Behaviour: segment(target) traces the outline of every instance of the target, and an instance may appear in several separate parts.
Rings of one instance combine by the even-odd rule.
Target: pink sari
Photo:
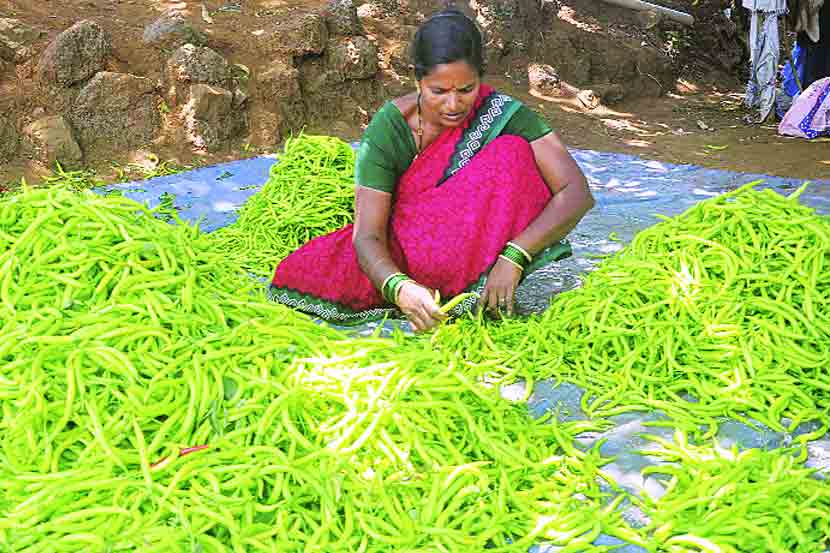
[[[450,298],[464,291],[481,291],[488,273],[506,243],[522,232],[541,212],[551,198],[551,192],[539,173],[530,145],[522,138],[510,135],[487,136],[498,116],[506,111],[498,100],[507,98],[482,87],[482,92],[472,113],[461,127],[446,130],[416,158],[398,182],[389,228],[390,255],[402,271],[421,284],[440,291],[442,297]],[[352,241],[352,224],[343,229],[312,240],[284,259],[277,268],[271,286],[271,296],[280,302],[328,321],[341,324],[358,323],[400,315],[394,305],[389,305],[360,268]],[[550,262],[571,255],[567,243],[558,243],[538,255],[524,275]],[[457,313],[467,310],[476,302],[472,300],[459,306]]]

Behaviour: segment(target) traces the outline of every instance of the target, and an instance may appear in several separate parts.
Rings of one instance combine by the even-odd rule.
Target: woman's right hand
[[[398,306],[405,315],[412,325],[415,332],[422,332],[434,328],[449,316],[440,311],[440,307],[437,303],[432,293],[425,287],[414,281],[406,281],[401,286],[398,296]]]

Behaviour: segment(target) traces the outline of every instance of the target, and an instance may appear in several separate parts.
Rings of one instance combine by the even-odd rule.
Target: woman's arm
[[[594,205],[595,201],[589,189],[586,178],[557,135],[552,132],[535,141],[531,145],[537,165],[544,180],[551,190],[553,196],[539,216],[521,233],[512,240],[533,255],[565,237]]]
[[[512,241],[533,255],[565,237],[594,205],[594,200],[589,190],[586,178],[557,135],[551,132],[531,143],[536,163],[544,180],[554,195],[540,214],[517,236]],[[501,309],[512,315],[514,293],[521,276],[521,270],[514,265],[499,258],[490,273],[479,305],[492,310]]]
[[[391,212],[392,194],[361,186],[355,188],[355,220],[353,228],[353,242],[360,267],[376,288],[380,290],[382,284],[388,276],[401,271],[392,259],[388,248],[388,225]],[[412,324],[416,331],[426,330],[433,327],[445,318],[429,290],[413,281],[407,281],[401,288],[398,298],[398,305]]]
[[[353,244],[355,248],[359,264],[364,273],[378,290],[387,276],[400,270],[390,257],[387,239],[388,233],[388,223],[391,211],[392,194],[375,190],[367,187],[357,186],[355,190],[355,219],[353,229]]]

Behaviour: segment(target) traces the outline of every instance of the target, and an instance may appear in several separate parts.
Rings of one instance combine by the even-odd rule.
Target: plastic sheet
[[[763,178],[768,185],[781,190],[791,190],[801,184],[802,180],[737,173],[688,165],[672,165],[624,154],[604,153],[574,149],[572,153],[588,177],[597,200],[597,206],[575,232],[580,235],[587,234],[607,236],[609,232],[617,231],[621,237],[628,238],[635,232],[655,222],[654,213],[673,215],[681,212],[703,199],[732,189],[744,183]],[[153,179],[104,186],[100,191],[120,190],[126,196],[153,207],[158,204],[163,193],[174,194],[174,204],[183,219],[193,222],[201,221],[200,227],[208,232],[231,223],[236,219],[235,209],[239,207],[267,181],[271,166],[279,160],[276,155],[249,158]],[[820,180],[802,197],[807,204],[817,207],[824,213],[830,213],[830,180]]]

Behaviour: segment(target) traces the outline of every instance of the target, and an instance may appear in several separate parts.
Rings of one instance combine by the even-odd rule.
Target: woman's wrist
[[[498,255],[499,260],[503,261],[516,268],[520,273],[524,273],[524,266],[510,258],[502,254]]]

